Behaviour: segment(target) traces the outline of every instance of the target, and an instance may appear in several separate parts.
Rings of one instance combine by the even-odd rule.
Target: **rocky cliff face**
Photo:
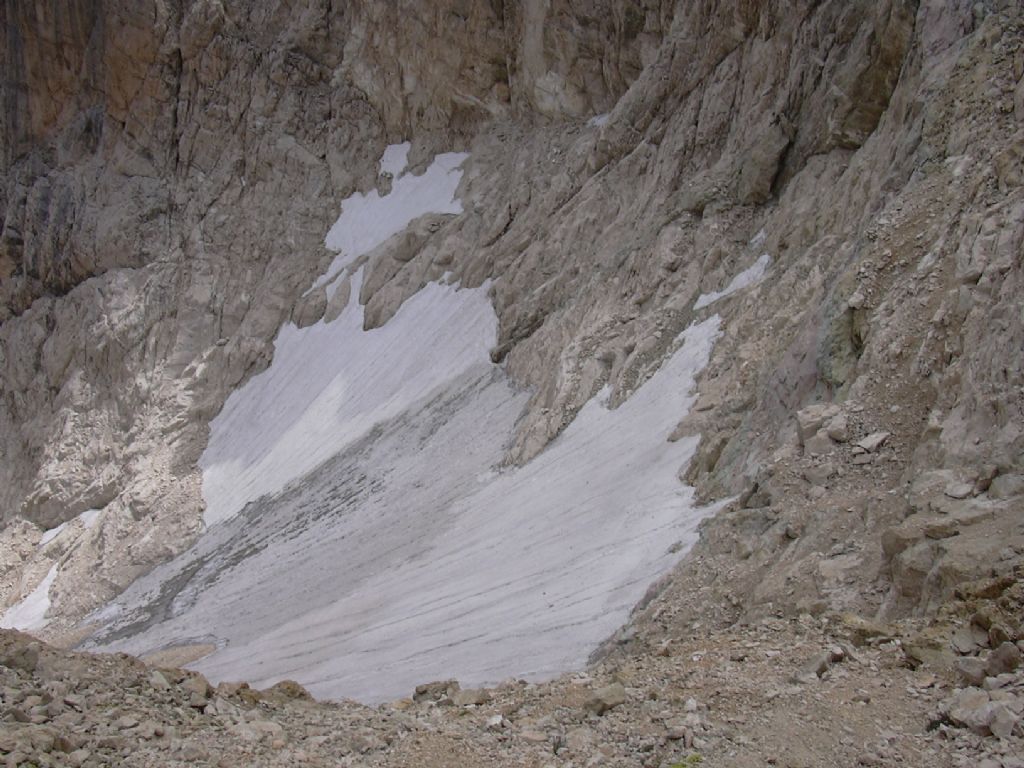
[[[621,404],[659,367],[675,337],[692,322],[720,312],[724,331],[701,383],[698,405],[673,436],[701,435],[697,457],[682,473],[706,499],[739,496],[732,509],[709,522],[696,553],[730,572],[731,614],[845,608],[896,615],[933,610],[962,582],[1016,568],[1024,543],[1017,519],[1024,490],[1024,321],[1019,308],[1022,287],[1024,66],[1020,9],[1012,2],[593,2],[218,2],[72,3],[63,12],[26,2],[4,4],[0,267],[0,510],[6,523],[0,596],[9,606],[26,595],[60,562],[50,594],[54,636],[196,538],[203,508],[197,464],[211,421],[235,388],[268,365],[281,324],[311,325],[327,311],[326,293],[306,290],[331,259],[322,239],[347,194],[389,185],[373,166],[387,143],[412,140],[411,165],[421,171],[438,150],[469,151],[460,193],[465,213],[418,225],[368,254],[360,296],[369,328],[384,325],[407,299],[447,272],[467,287],[489,284],[500,332],[491,357],[532,394],[506,459],[519,465],[535,458],[601,388]],[[765,253],[767,272],[761,281],[702,306]],[[102,510],[93,524],[37,547],[42,531],[91,511]]]
[[[4,78],[2,283],[3,309],[3,507],[5,520],[20,516],[50,527],[90,509],[105,509],[107,532],[86,559],[100,564],[98,596],[106,597],[195,536],[201,506],[194,464],[205,441],[206,424],[235,386],[267,363],[278,326],[301,309],[295,302],[327,255],[321,240],[341,198],[374,183],[372,165],[387,139],[421,136],[420,159],[439,147],[462,146],[483,122],[512,114],[512,101],[560,118],[611,106],[660,37],[663,10],[639,11],[613,2],[576,17],[565,8],[529,7],[506,11],[502,4],[452,3],[425,10],[417,3],[283,3],[99,4],[84,2],[63,13],[15,2],[4,7]],[[566,40],[585,48],[570,54],[562,46]],[[536,86],[536,69],[546,74],[548,86]],[[601,56],[616,56],[606,73]]]

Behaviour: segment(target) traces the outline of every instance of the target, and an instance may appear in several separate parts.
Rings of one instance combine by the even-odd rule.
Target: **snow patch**
[[[763,277],[772,260],[768,253],[764,253],[756,260],[752,266],[736,275],[724,290],[701,295],[694,304],[694,309],[700,309],[736,292],[759,282]]]
[[[71,521],[67,521],[60,524],[54,528],[48,530],[43,533],[39,541],[38,545],[39,549],[47,544],[59,535],[66,529],[70,522]]]
[[[86,530],[91,528],[98,518],[102,511],[101,509],[89,509],[80,514],[78,518],[83,524]]]
[[[338,253],[327,272],[316,281],[314,288],[330,283],[346,266],[404,229],[415,219],[428,213],[447,214],[463,213],[462,205],[455,193],[462,176],[461,165],[469,155],[465,153],[447,153],[438,155],[422,175],[405,174],[396,179],[389,194],[382,198],[376,189],[366,194],[355,193],[343,202],[341,214],[326,236],[325,247]],[[396,168],[399,160],[393,145],[386,150],[380,164],[383,170],[386,159],[388,168]]]
[[[90,509],[83,512],[76,517],[44,532],[39,541],[38,547],[41,548],[57,537],[70,525],[76,521],[80,521],[84,525],[84,530],[89,530],[102,510],[96,509]]]
[[[379,172],[382,174],[389,174],[394,178],[398,178],[406,168],[408,163],[408,155],[411,148],[410,141],[398,144],[388,146],[385,150],[379,162]]]
[[[48,622],[45,615],[50,606],[49,591],[56,577],[58,570],[58,564],[54,564],[41,582],[24,598],[5,612],[0,622],[0,628],[26,631],[37,630],[45,627]]]

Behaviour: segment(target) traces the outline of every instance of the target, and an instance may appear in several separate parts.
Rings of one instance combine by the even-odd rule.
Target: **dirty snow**
[[[756,260],[752,266],[736,275],[724,290],[701,295],[694,304],[694,309],[700,309],[711,304],[720,299],[735,293],[760,281],[764,276],[771,261],[769,254],[765,253]]]
[[[24,598],[18,603],[8,609],[0,620],[0,628],[9,629],[15,629],[23,631],[37,630],[45,627],[48,622],[45,615],[50,606],[49,591],[56,577],[58,570],[58,565],[54,564],[40,583]]]

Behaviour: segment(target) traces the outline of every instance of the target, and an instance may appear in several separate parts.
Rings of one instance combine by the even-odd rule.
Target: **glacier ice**
[[[557,439],[522,468],[501,465],[527,398],[488,357],[498,323],[484,291],[432,283],[410,298],[382,328],[362,330],[362,307],[354,299],[335,322],[281,330],[272,366],[233,395],[214,424],[203,468],[209,527],[191,549],[140,579],[100,615],[106,623],[91,646],[142,653],[173,644],[211,642],[218,650],[193,665],[213,679],[247,679],[261,686],[290,677],[318,695],[376,701],[407,694],[421,681],[455,676],[466,685],[492,683],[511,676],[539,679],[581,666],[597,644],[617,629],[654,580],[672,566],[696,538],[696,525],[711,510],[695,507],[692,489],[679,482],[677,473],[692,457],[698,437],[669,442],[671,430],[693,403],[695,378],[709,358],[720,324],[716,315],[684,331],[658,371],[616,409],[608,408],[606,391],[592,398]]]

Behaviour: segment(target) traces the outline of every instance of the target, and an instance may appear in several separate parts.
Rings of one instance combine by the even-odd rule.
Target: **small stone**
[[[842,443],[846,442],[849,438],[848,420],[844,413],[832,418],[826,426],[826,431],[829,437],[834,441]]]
[[[594,733],[586,728],[575,728],[567,733],[565,739],[565,744],[569,751],[578,754],[587,754],[592,750],[595,740]]]
[[[972,495],[974,487],[971,483],[958,482],[948,485],[943,492],[947,496],[954,499],[965,499]]]
[[[524,741],[530,744],[544,744],[549,742],[549,737],[543,732],[535,730],[525,730],[520,733],[520,738]]]
[[[872,453],[876,451],[884,444],[885,444],[891,435],[891,433],[886,431],[878,431],[870,434],[866,437],[856,443],[856,445],[862,448],[867,452]]]
[[[924,524],[923,531],[924,536],[930,539],[936,540],[948,538],[959,534],[959,526],[956,520],[947,518],[937,520]]]
[[[122,730],[127,730],[135,727],[140,724],[138,719],[130,715],[124,715],[116,720],[114,724],[117,729]]]

